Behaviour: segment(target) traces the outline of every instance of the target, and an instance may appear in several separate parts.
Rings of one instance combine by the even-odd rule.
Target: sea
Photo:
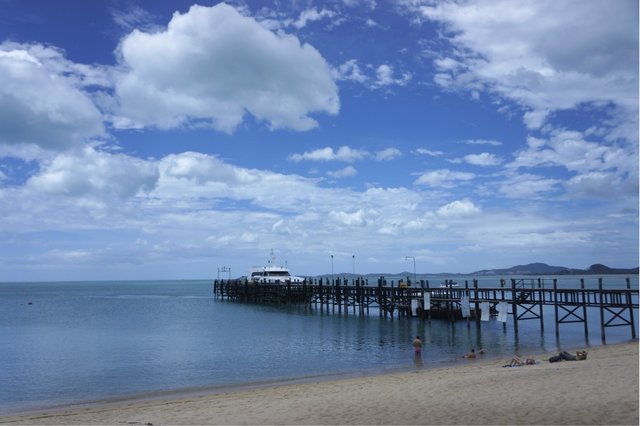
[[[121,281],[0,283],[0,414],[126,398],[140,398],[186,392],[204,392],[246,386],[259,386],[276,382],[315,380],[347,375],[355,376],[469,363],[474,361],[461,357],[472,348],[485,348],[487,358],[510,360],[513,354],[530,355],[602,345],[599,310],[590,309],[588,313],[589,335],[585,337],[583,324],[560,324],[560,335],[556,337],[553,308],[545,308],[543,332],[539,320],[519,321],[519,333],[515,335],[511,315],[506,325],[493,319],[477,326],[476,322],[387,318],[381,317],[373,310],[366,316],[325,311],[311,306],[273,306],[239,303],[212,297],[213,280],[187,280],[183,281]],[[606,344],[631,341],[630,326],[606,328]],[[560,276],[557,287],[576,288],[583,277],[587,288],[597,288],[597,277]],[[624,276],[607,276],[602,278],[604,288],[626,288]],[[416,335],[420,336],[425,344],[422,359],[414,359],[411,343]],[[479,287],[499,287],[499,277],[482,277]],[[638,289],[638,276],[630,276],[631,288]],[[636,323],[639,312],[633,311]],[[431,282],[443,281],[434,277]]]

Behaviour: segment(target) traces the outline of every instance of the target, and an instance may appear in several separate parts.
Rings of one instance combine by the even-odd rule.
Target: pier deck
[[[602,342],[606,341],[605,328],[625,326],[630,328],[632,338],[636,339],[636,321],[638,306],[638,288],[631,288],[630,279],[626,278],[626,288],[618,289],[603,288],[602,278],[598,279],[598,288],[585,288],[583,279],[579,288],[559,288],[556,279],[511,279],[509,285],[506,280],[499,280],[499,287],[479,287],[476,280],[459,287],[430,287],[429,282],[424,280],[406,285],[388,286],[382,276],[374,286],[363,279],[306,280],[302,283],[257,284],[244,280],[214,280],[213,292],[216,298],[248,303],[303,304],[340,314],[369,315],[373,312],[380,316],[404,318],[417,317],[422,319],[443,318],[450,320],[463,318],[474,319],[479,325],[481,320],[497,315],[499,320],[506,324],[507,316],[511,316],[515,333],[518,333],[518,321],[538,319],[541,329],[544,329],[544,306],[552,306],[554,310],[555,332],[559,335],[560,325],[568,323],[583,323],[586,337],[588,333],[587,308],[596,308],[599,312]]]

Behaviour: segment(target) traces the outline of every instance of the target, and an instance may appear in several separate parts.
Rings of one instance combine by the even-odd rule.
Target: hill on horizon
[[[481,276],[498,275],[592,275],[599,274],[603,275],[614,274],[631,274],[635,275],[639,274],[639,268],[611,268],[605,265],[597,263],[590,266],[586,269],[569,268],[562,266],[554,266],[539,262],[535,262],[524,265],[517,265],[509,268],[480,270],[470,273],[445,273],[447,272],[431,273],[420,272],[416,275],[438,275],[442,276],[461,275],[477,275]],[[404,271],[397,273],[379,273],[355,274],[355,276],[378,277],[382,276],[389,277],[412,277],[415,273],[408,271]],[[334,276],[347,277],[354,277],[353,273],[338,273]],[[317,276],[324,277],[329,276],[332,274],[322,274]]]

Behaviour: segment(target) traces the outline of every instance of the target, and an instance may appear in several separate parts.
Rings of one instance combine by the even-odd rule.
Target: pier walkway
[[[346,315],[366,315],[377,314],[382,317],[410,318],[415,317],[427,320],[434,318],[453,320],[465,318],[469,321],[473,318],[479,326],[481,320],[488,320],[491,315],[506,324],[509,315],[513,321],[514,332],[518,334],[518,322],[525,320],[539,320],[540,330],[544,330],[544,306],[552,306],[554,311],[555,333],[559,335],[561,324],[574,323],[583,323],[585,335],[588,339],[588,329],[587,312],[598,309],[602,341],[606,343],[605,330],[610,327],[629,326],[632,339],[636,338],[636,321],[638,306],[638,288],[631,288],[630,279],[626,278],[626,288],[618,289],[603,288],[603,278],[598,278],[598,288],[585,288],[584,279],[580,280],[580,288],[559,288],[557,279],[541,278],[500,280],[497,287],[478,287],[478,280],[466,281],[463,286],[430,287],[429,281],[422,280],[412,284],[410,280],[398,286],[388,286],[384,277],[380,277],[376,285],[370,285],[365,279],[306,280],[302,283],[258,284],[243,280],[214,280],[213,293],[216,298],[248,303],[297,304],[311,305],[319,309]]]

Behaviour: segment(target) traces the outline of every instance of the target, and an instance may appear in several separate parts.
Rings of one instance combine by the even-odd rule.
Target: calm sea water
[[[519,322],[519,334],[515,337],[511,317],[506,328],[493,319],[477,328],[475,323],[438,321],[424,322],[417,319],[384,319],[375,314],[367,317],[338,315],[302,307],[279,307],[242,304],[213,299],[211,281],[150,281],[142,282],[4,283],[0,284],[0,413],[146,393],[346,373],[364,374],[397,369],[426,368],[452,363],[473,362],[460,357],[471,348],[485,347],[489,356],[509,359],[514,352],[524,354],[601,344],[598,311],[589,312],[590,334],[587,344],[582,324],[561,324],[560,339],[556,339],[552,311],[545,313],[545,332],[541,333],[538,320]],[[627,341],[631,335],[629,327],[607,328],[607,343]],[[422,335],[425,346],[422,366],[414,363],[411,342],[415,335]],[[605,287],[625,287],[624,277],[606,277]],[[561,277],[558,285],[565,287],[579,284],[577,277]],[[497,286],[497,279],[482,279],[480,286]],[[597,281],[590,277],[588,287],[597,286]],[[638,288],[637,276],[632,278],[632,288]]]

